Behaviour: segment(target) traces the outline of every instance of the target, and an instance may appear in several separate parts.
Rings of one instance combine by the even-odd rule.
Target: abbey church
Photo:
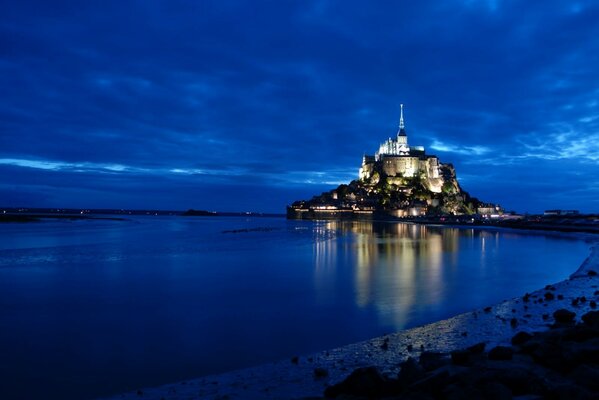
[[[396,136],[382,143],[375,155],[364,155],[359,173],[359,178],[347,184],[341,184],[337,188],[313,197],[309,200],[300,200],[287,207],[287,218],[294,219],[388,219],[430,215],[464,215],[483,214],[487,205],[472,197],[459,186],[453,165],[441,163],[436,156],[426,154],[423,146],[409,146],[404,122],[403,105],[401,105],[399,127]],[[493,206],[493,213],[500,208]]]
[[[440,166],[439,159],[433,155],[426,155],[424,147],[420,146],[409,146],[404,123],[403,110],[403,103],[400,107],[400,119],[398,132],[395,138],[390,138],[381,144],[374,156],[364,155],[359,174],[360,180],[371,180],[378,169],[386,176],[392,178],[409,178],[419,176],[423,179],[428,189],[432,192],[437,193],[441,192],[442,188],[443,180],[440,176]]]

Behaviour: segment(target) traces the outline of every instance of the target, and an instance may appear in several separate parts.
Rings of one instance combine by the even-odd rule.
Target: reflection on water
[[[137,217],[125,222],[89,221],[0,225],[0,398],[88,398],[210,374],[331,348],[433,321],[513,297],[567,277],[588,254],[588,246],[581,241],[548,236],[391,223],[315,221],[287,221],[281,218],[227,218]]]
[[[409,224],[360,221],[320,221],[315,230],[315,238],[332,236],[338,240],[315,240],[313,245],[314,263],[317,279],[324,274],[336,273],[335,267],[354,265],[354,303],[361,308],[374,307],[384,324],[398,330],[414,325],[420,318],[413,318],[417,309],[438,309],[445,300],[461,306],[444,308],[465,311],[474,307],[480,303],[464,304],[464,299],[470,299],[469,293],[478,293],[476,297],[482,297],[487,289],[497,292],[497,283],[507,297],[521,293],[509,291],[507,276],[513,273],[514,262],[518,269],[515,274],[538,275],[523,268],[538,268],[545,264],[534,251],[536,246],[544,247],[548,239],[541,236],[529,237],[525,235],[495,231]],[[514,253],[522,253],[522,248],[531,238],[534,245],[525,257],[514,261],[512,246],[519,249]],[[501,238],[508,243],[506,252],[500,254]],[[577,265],[576,261],[566,271],[571,274]],[[476,287],[466,284],[470,279]],[[324,291],[330,288],[321,285]]]

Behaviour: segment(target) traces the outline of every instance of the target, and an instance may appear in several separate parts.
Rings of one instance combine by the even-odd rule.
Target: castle
[[[396,137],[383,142],[374,156],[364,155],[359,174],[360,180],[372,180],[375,175],[381,172],[393,181],[393,177],[399,180],[403,178],[421,177],[429,190],[434,193],[440,193],[442,189],[443,180],[440,176],[440,164],[439,160],[435,155],[426,155],[424,147],[420,146],[409,146],[404,123],[403,110],[403,103],[400,106],[400,115],[399,128]],[[377,168],[383,170],[377,171]]]
[[[488,213],[495,213],[499,208],[494,205],[491,211],[485,209],[488,205],[471,196],[460,187],[453,164],[441,163],[435,155],[427,155],[423,146],[409,146],[405,128],[402,103],[400,110],[399,129],[395,138],[383,142],[374,156],[364,155],[359,173],[359,179],[352,181],[348,184],[341,184],[337,188],[313,197],[309,200],[300,200],[287,207],[287,217],[291,219],[394,219],[430,215],[468,215]]]

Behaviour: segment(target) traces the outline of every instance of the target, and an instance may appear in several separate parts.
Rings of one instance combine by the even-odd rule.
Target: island
[[[458,182],[454,166],[449,163],[442,163],[437,156],[427,154],[423,146],[409,146],[405,127],[402,103],[400,110],[399,128],[394,138],[390,138],[381,144],[374,155],[364,155],[357,179],[314,197],[310,200],[300,200],[287,207],[287,219],[393,219],[422,216],[459,215],[473,215],[489,217],[493,215],[500,215],[504,212],[499,205],[483,202],[464,191]]]

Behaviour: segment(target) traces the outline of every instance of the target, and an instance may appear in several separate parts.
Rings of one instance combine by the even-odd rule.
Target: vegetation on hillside
[[[293,207],[306,207],[329,206],[379,210],[386,210],[407,209],[411,207],[427,207],[427,214],[437,215],[450,214],[474,214],[482,204],[479,200],[471,196],[461,188],[457,180],[454,167],[450,164],[442,164],[440,168],[442,183],[442,190],[438,193],[432,191],[431,186],[426,177],[422,174],[413,177],[387,176],[381,168],[377,168],[369,179],[352,181],[348,184],[341,184],[337,188],[314,197],[308,201],[299,201],[294,203]]]

